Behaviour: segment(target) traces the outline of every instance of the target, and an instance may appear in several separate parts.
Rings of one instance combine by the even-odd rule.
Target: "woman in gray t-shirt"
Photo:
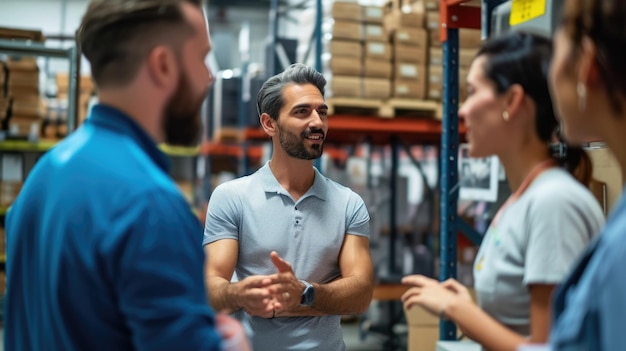
[[[403,282],[414,286],[405,293],[402,299],[407,309],[417,304],[431,312],[454,321],[466,335],[490,350],[516,350],[519,345],[526,343],[546,343],[550,328],[550,300],[553,289],[564,277],[582,250],[603,225],[604,217],[597,201],[585,186],[590,179],[575,179],[571,174],[586,155],[582,149],[568,147],[566,155],[553,155],[550,145],[557,135],[558,123],[555,118],[547,84],[548,67],[551,55],[551,42],[547,39],[526,33],[515,32],[487,41],[477,54],[467,77],[468,97],[458,113],[466,123],[470,157],[497,155],[505,169],[512,194],[495,216],[485,235],[474,265],[475,286],[478,305],[474,304],[466,288],[453,279],[442,283],[419,275],[404,277]]]

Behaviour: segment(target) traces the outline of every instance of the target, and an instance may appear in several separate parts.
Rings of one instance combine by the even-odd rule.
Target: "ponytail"
[[[568,171],[575,178],[586,187],[589,187],[592,177],[593,164],[591,159],[585,150],[580,147],[572,146],[568,145],[561,141],[559,143],[552,146],[552,157],[556,160],[558,165]]]

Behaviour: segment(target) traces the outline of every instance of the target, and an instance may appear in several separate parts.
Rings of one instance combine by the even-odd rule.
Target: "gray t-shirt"
[[[311,282],[326,283],[340,277],[339,254],[346,234],[369,237],[369,215],[362,199],[350,189],[330,180],[316,171],[313,186],[296,202],[275,178],[267,164],[250,176],[240,178],[218,186],[213,193],[208,206],[203,244],[208,244],[221,239],[234,239],[239,241],[239,254],[235,272],[239,280],[252,275],[269,275],[277,272],[270,259],[270,252],[274,250],[291,264],[297,278]],[[270,319],[254,317],[239,311],[234,315],[242,321],[254,350],[345,350],[339,316],[274,318]]]
[[[532,284],[559,284],[570,269],[578,256],[594,235],[598,234],[604,223],[604,216],[598,203],[591,193],[568,173],[560,168],[553,168],[540,174],[517,200],[503,210],[497,223],[490,226],[483,240],[474,264],[475,286],[478,302],[482,309],[504,325],[523,335],[530,335],[530,297],[528,286]]]

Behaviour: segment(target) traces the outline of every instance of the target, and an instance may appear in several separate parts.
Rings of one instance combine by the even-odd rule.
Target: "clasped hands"
[[[466,302],[473,303],[473,300],[467,288],[457,281],[453,279],[449,279],[443,282],[420,275],[410,275],[402,278],[402,283],[411,286],[401,297],[405,311],[415,305],[419,305],[427,311],[432,314],[443,318],[447,317],[446,312],[449,306],[453,304]]]
[[[237,284],[239,291],[237,294],[240,300],[239,306],[243,306],[244,311],[250,315],[266,318],[273,318],[279,316],[280,313],[292,310],[300,306],[302,292],[304,291],[305,285],[296,278],[291,265],[283,259],[273,250],[270,255],[271,260],[278,272],[271,275],[256,275],[247,277]]]

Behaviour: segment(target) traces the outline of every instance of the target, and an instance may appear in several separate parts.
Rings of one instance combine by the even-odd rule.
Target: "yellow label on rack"
[[[512,4],[509,23],[512,27],[539,17],[545,14],[546,8],[546,0],[512,0]]]

